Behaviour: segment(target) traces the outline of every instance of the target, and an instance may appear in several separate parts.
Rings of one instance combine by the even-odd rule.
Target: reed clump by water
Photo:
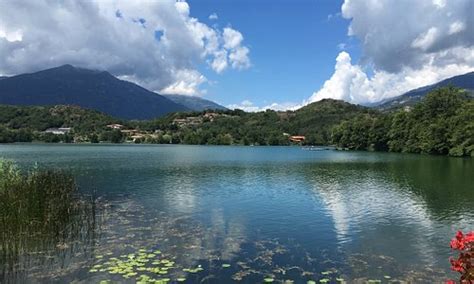
[[[2,222],[3,234],[18,233],[38,234],[45,231],[57,233],[61,233],[62,227],[69,216],[76,206],[74,194],[76,190],[74,179],[71,175],[61,171],[49,170],[40,170],[36,168],[31,171],[23,174],[13,162],[5,160],[0,160],[0,214]]]
[[[0,263],[10,272],[23,263],[27,263],[26,258],[32,255],[43,255],[48,252],[60,249],[73,249],[72,243],[92,241],[97,227],[96,212],[96,205],[93,199],[78,195],[74,177],[69,173],[59,170],[42,170],[36,167],[29,171],[22,171],[16,164],[11,161],[0,159]],[[8,272],[0,269],[0,275]]]

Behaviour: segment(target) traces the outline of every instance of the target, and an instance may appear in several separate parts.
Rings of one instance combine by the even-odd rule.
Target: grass
[[[0,159],[0,228],[0,266],[4,265],[8,271],[17,267],[20,258],[35,253],[68,248],[68,244],[78,240],[82,241],[93,240],[96,226],[95,201],[82,198],[77,194],[77,186],[72,175],[66,172],[57,170],[41,170],[36,167],[30,171],[23,171],[11,161]]]

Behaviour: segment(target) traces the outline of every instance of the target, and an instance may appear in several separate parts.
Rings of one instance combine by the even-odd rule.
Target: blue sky
[[[252,66],[245,70],[227,70],[221,74],[216,74],[204,66],[201,70],[209,80],[218,83],[207,86],[208,92],[205,97],[219,102],[225,105],[232,104],[246,100],[253,101],[256,105],[263,106],[275,102],[283,103],[288,102],[298,103],[306,99],[328,79],[333,74],[335,58],[340,51],[339,44],[346,44],[354,59],[357,60],[358,49],[357,40],[347,36],[347,32],[349,21],[340,16],[342,1],[327,0],[269,1],[198,1],[189,1],[191,8],[191,16],[206,22],[210,25],[217,25],[221,27],[230,26],[241,32],[244,37],[244,44],[249,47]],[[218,20],[209,20],[208,16],[214,13],[218,15]]]
[[[108,71],[119,78],[131,81],[158,93],[202,96],[232,108],[256,111],[267,109],[294,109],[325,98],[337,99],[359,104],[367,104],[400,95],[407,91],[474,70],[474,27],[472,20],[473,0],[383,0],[187,0],[110,0],[106,1],[36,0],[32,1],[0,1],[0,74],[9,76],[69,64],[80,67]]]

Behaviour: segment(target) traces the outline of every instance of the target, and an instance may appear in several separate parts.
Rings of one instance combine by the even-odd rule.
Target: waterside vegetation
[[[268,111],[249,113],[239,110],[222,110],[174,113],[154,120],[122,120],[94,111],[72,106],[54,106],[48,107],[0,106],[0,143],[25,142],[40,141],[44,142],[87,143],[97,143],[102,142],[121,143],[125,142],[163,144],[221,145],[288,145],[293,144],[291,137],[297,135],[305,138],[297,143],[304,145],[335,145],[341,149],[421,153],[457,156],[474,156],[474,101],[459,89],[450,86],[434,90],[415,106],[386,112],[335,100],[327,99],[310,104],[295,111]],[[55,132],[54,128],[68,128],[66,132]]]
[[[72,249],[70,244],[79,241],[86,243],[93,240],[97,226],[95,202],[77,194],[77,188],[73,176],[63,171],[51,170],[41,170],[36,167],[28,172],[21,171],[12,161],[0,159],[0,227],[0,263],[4,264],[0,270],[0,275],[16,274],[22,271],[22,267],[14,265],[20,257],[24,259],[32,255],[37,256],[42,255],[46,257],[49,251]]]

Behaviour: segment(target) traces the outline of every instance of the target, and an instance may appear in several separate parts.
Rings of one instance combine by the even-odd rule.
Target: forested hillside
[[[350,120],[344,121],[333,129],[332,141],[340,147],[358,150],[375,150],[397,152],[424,153],[457,156],[474,156],[474,100],[466,98],[466,94],[458,88],[452,87],[445,87],[431,92],[419,103],[409,110],[400,110],[396,112],[387,114],[378,113],[359,115]]]
[[[339,101],[328,99],[313,103],[295,111],[278,112],[271,110],[254,113],[247,113],[241,110],[223,110],[173,113],[159,119],[139,121],[126,121],[114,118],[99,112],[70,106],[36,107],[0,106],[0,143],[37,141],[54,142],[119,142],[213,145],[290,145],[289,137],[293,135],[302,135],[307,137],[301,144],[306,145],[336,145],[341,148],[361,150],[422,153],[458,156],[474,156],[474,101],[468,98],[464,92],[454,87],[446,87],[432,92],[412,108],[389,113],[384,113],[376,110]],[[71,131],[63,135],[56,135],[44,132],[47,128],[69,127]],[[121,124],[121,129],[113,129],[106,126],[115,123]]]

